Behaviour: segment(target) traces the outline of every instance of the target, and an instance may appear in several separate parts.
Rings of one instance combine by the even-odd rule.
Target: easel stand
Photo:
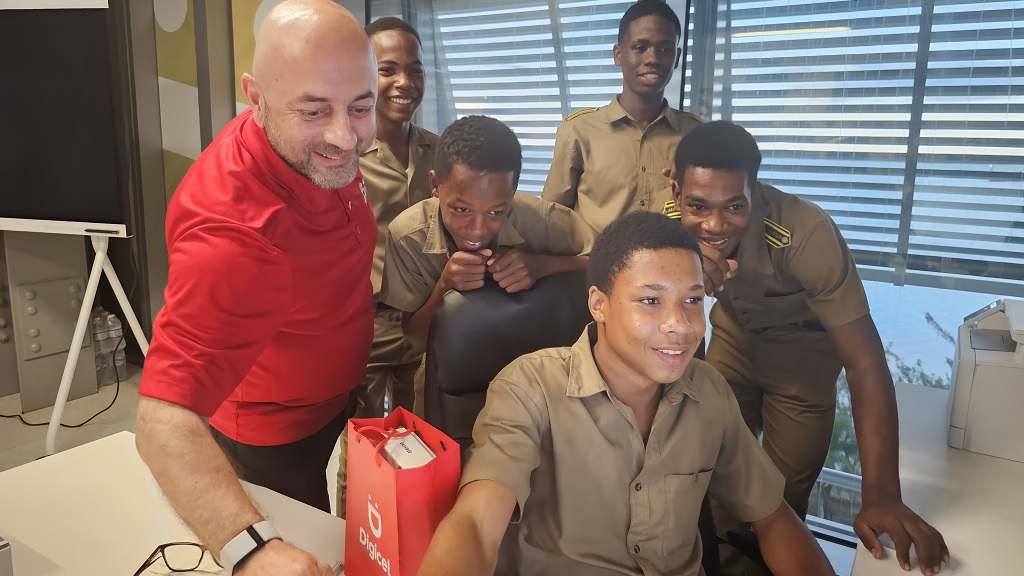
[[[144,356],[148,354],[149,344],[107,254],[109,235],[89,235],[95,252],[95,258],[91,269],[68,356],[49,423],[46,440],[46,455],[56,454],[56,439],[85,336],[98,287],[101,275],[105,273]]]

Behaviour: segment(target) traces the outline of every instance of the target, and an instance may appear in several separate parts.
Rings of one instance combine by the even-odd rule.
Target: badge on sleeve
[[[765,231],[765,240],[769,245],[777,248],[790,247],[792,239],[791,232],[787,229],[779,224],[767,218],[764,219]]]
[[[674,200],[670,200],[665,202],[663,209],[663,214],[671,218],[676,219],[680,219],[681,215],[680,210],[676,208]]]

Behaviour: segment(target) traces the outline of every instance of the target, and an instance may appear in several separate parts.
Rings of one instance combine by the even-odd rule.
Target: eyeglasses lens
[[[194,544],[173,544],[164,547],[163,552],[164,561],[169,568],[174,571],[186,571],[195,570],[200,565],[204,551],[201,546]]]

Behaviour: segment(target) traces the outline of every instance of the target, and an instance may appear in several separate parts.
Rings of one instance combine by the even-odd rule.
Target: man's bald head
[[[286,0],[272,9],[261,25],[255,48],[253,67],[253,76],[260,82],[272,81],[280,65],[296,58],[304,58],[317,49],[326,48],[356,49],[354,56],[368,49],[368,41],[360,24],[350,12],[341,6],[328,0]]]
[[[258,125],[264,127],[274,150],[296,170],[323,188],[337,188],[348,184],[356,175],[358,157],[373,141],[375,128],[373,109],[376,96],[376,62],[360,23],[344,8],[328,0],[287,0],[274,8],[262,23],[255,50],[252,75],[243,74],[242,84]]]

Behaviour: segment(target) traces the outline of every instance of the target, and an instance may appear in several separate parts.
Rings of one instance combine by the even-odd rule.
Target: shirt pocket
[[[671,474],[665,476],[665,507],[667,519],[664,533],[664,551],[666,558],[671,558],[683,551],[687,551],[694,545],[698,531],[698,521],[702,502],[707,492],[713,469],[709,469],[690,474]]]

